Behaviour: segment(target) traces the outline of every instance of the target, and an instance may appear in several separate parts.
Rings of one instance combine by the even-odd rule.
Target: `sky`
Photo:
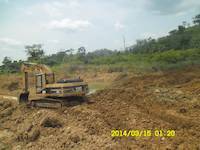
[[[83,46],[89,51],[93,51],[97,49],[105,48],[112,49],[123,49],[123,35],[126,41],[126,46],[130,46],[134,44],[137,39],[142,39],[150,37],[157,38],[168,34],[169,31],[174,29],[184,21],[192,24],[192,18],[200,12],[200,0],[0,0],[0,63],[6,55],[7,56],[15,60],[23,59],[27,58],[24,47],[25,45],[42,44],[46,54],[52,54],[64,49],[72,48],[76,49]]]

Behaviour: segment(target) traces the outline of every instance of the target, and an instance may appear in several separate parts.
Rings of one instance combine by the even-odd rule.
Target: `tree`
[[[4,56],[3,62],[2,60],[3,65],[7,66],[11,64],[12,62],[11,58],[10,58],[6,56],[5,58]]]
[[[31,46],[25,46],[26,52],[29,57],[28,56],[28,60],[33,61],[37,61],[43,57],[44,56],[44,52],[42,48],[42,45],[40,44],[34,44]]]
[[[85,47],[82,47],[78,48],[78,54],[85,55],[86,51]]]
[[[177,30],[176,29],[171,31],[168,33],[171,35],[173,35],[177,33]]]
[[[22,61],[21,60],[17,61],[13,61],[8,57],[4,57],[4,60],[2,62],[3,66],[2,64],[0,71],[2,73],[15,73],[20,71],[20,67],[22,63]]]
[[[193,19],[193,23],[199,25],[200,25],[200,14],[196,15]]]
[[[69,55],[72,55],[74,51],[75,50],[71,48],[64,51]]]
[[[190,47],[195,48],[200,48],[200,41],[199,43],[200,39],[200,35],[198,33],[198,35],[192,38],[191,40]]]
[[[178,31],[181,33],[185,31],[185,26],[179,25],[178,27]]]
[[[85,63],[87,63],[88,62],[86,56],[86,51],[85,47],[82,47],[78,48],[78,53],[77,51],[78,57],[79,59]]]
[[[187,22],[185,21],[183,21],[182,24],[186,29],[187,26]]]

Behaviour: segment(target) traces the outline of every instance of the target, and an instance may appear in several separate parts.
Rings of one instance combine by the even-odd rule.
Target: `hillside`
[[[196,25],[187,27],[182,25],[178,26],[178,28],[169,32],[169,35],[163,37],[157,38],[159,39],[154,39],[150,37],[147,39],[142,40],[138,40],[136,44],[126,49],[128,50],[135,53],[144,53],[161,52],[169,50],[182,50],[191,49],[200,48],[200,42],[199,44],[200,38],[200,25]]]

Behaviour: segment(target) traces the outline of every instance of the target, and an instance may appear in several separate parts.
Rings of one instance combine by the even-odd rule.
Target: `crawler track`
[[[47,108],[58,109],[63,107],[64,105],[62,100],[60,100],[49,98],[41,98],[43,99],[31,100],[30,102],[30,106],[33,107]]]

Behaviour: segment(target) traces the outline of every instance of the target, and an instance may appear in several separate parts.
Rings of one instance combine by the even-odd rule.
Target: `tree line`
[[[48,55],[46,55],[44,49],[43,49],[41,44],[32,44],[34,45],[29,45],[25,46],[25,51],[27,55],[27,60],[21,61],[23,60],[15,61],[8,57],[4,57],[2,64],[0,67],[0,73],[15,73],[20,72],[20,68],[22,63],[25,62],[29,62],[45,64],[49,66],[53,66],[62,64],[63,63],[73,63],[71,62],[88,64],[92,61],[91,60],[97,57],[108,56],[117,52],[107,49],[102,49],[96,50],[92,52],[87,52],[86,48],[82,46],[76,50],[71,48],[69,49],[62,50],[54,54]]]
[[[182,25],[179,25],[178,28],[173,30],[169,32],[169,35],[156,39],[154,39],[150,37],[147,39],[137,40],[135,45],[131,46],[126,49],[126,51],[136,53],[149,53],[156,52],[160,51],[160,52],[168,50],[183,50],[191,48],[200,48],[200,13],[193,18],[193,24],[192,26],[188,23],[185,21],[182,22]]]
[[[169,32],[169,35],[156,39],[151,38],[151,37],[147,39],[137,40],[135,45],[127,47],[125,51],[111,50],[105,48],[103,49],[96,50],[92,52],[87,52],[86,48],[82,46],[76,50],[72,48],[62,50],[54,54],[46,55],[44,50],[41,44],[37,44],[29,45],[25,46],[25,51],[27,55],[27,60],[25,61],[40,63],[52,66],[58,65],[64,63],[71,63],[73,62],[77,64],[93,64],[97,59],[101,61],[108,60],[103,58],[108,57],[115,56],[119,56],[124,54],[145,53],[145,54],[173,50],[180,50],[193,49],[195,48],[200,49],[200,14],[194,17],[192,26],[188,23],[184,21],[178,28],[173,30]],[[20,66],[24,61],[21,60],[17,61],[13,60],[8,57],[5,57],[0,68],[0,73],[15,73],[20,71]],[[122,59],[118,61],[123,61]],[[98,58],[102,58],[103,59],[98,59]]]

